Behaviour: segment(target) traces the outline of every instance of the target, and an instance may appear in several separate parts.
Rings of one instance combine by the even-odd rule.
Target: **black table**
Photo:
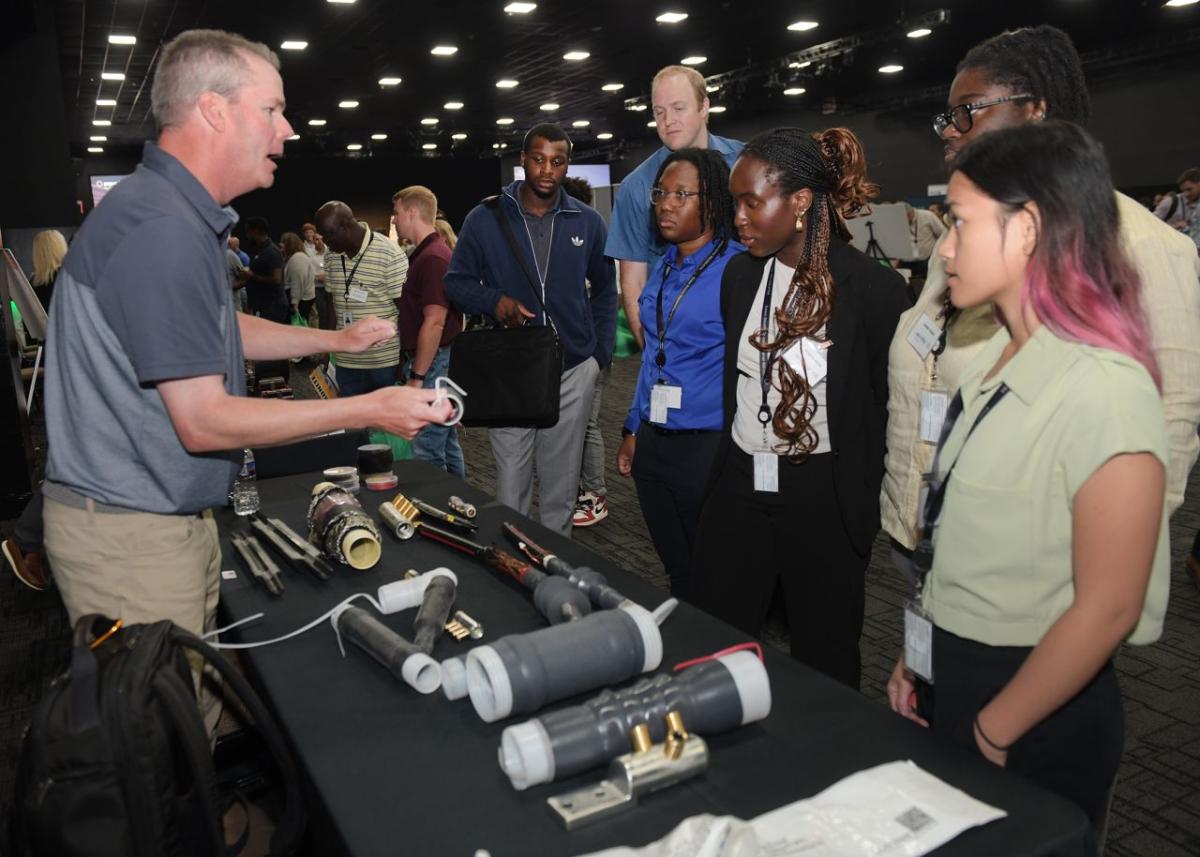
[[[952,746],[858,694],[772,650],[764,651],[774,700],[769,718],[724,735],[708,736],[711,762],[706,775],[646,798],[639,808],[595,826],[567,833],[545,805],[546,798],[600,780],[604,768],[517,793],[496,762],[501,731],[526,716],[491,724],[480,721],[467,698],[451,703],[441,693],[418,695],[352,645],[343,660],[328,623],[290,641],[241,652],[248,673],[279,718],[309,786],[311,831],[315,853],[367,855],[427,854],[470,855],[482,847],[494,856],[579,854],[618,844],[640,846],[663,836],[684,818],[705,812],[749,818],[813,794],[856,771],[898,759],[910,759],[930,773],[1009,814],[1005,819],[968,831],[936,851],[939,856],[1083,854],[1087,821],[1075,806]],[[383,558],[375,568],[362,573],[341,567],[328,583],[285,568],[286,593],[275,599],[242,571],[226,539],[234,516],[219,514],[226,568],[238,568],[238,578],[222,582],[221,605],[223,622],[264,610],[265,619],[225,635],[224,642],[266,640],[302,626],[354,592],[373,592],[410,569],[452,568],[459,580],[457,605],[485,625],[485,642],[543,626],[526,591],[465,555],[419,537],[400,543],[385,532]],[[401,492],[440,506],[454,493],[479,506],[479,541],[508,546],[498,527],[505,520],[517,522],[533,537],[574,563],[602,570],[617,589],[652,610],[665,593],[579,546],[553,534],[455,478],[418,461],[397,463]],[[663,627],[664,668],[745,640],[744,634],[687,605],[681,605]],[[262,480],[259,487],[263,511],[303,533],[309,494],[317,475]],[[438,661],[470,649],[444,635],[433,654]],[[411,636],[412,610],[381,618],[404,636]],[[378,504],[394,494],[363,491],[359,499],[374,517]]]

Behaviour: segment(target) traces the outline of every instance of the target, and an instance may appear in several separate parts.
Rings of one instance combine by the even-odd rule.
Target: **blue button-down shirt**
[[[657,308],[659,294],[663,299],[662,315],[665,323],[680,291],[716,247],[711,241],[682,261],[678,261],[678,248],[672,245],[652,272],[639,299],[639,314],[645,335],[645,346],[633,401],[624,427],[635,432],[642,421],[649,421],[651,388],[658,382],[682,387],[681,407],[668,409],[665,428],[676,430],[686,429],[719,430],[723,427],[722,379],[725,333],[720,307],[721,281],[727,262],[744,249],[734,241],[730,241],[722,254],[712,261],[684,296],[674,317],[667,326],[667,336],[663,343],[666,362],[661,369],[655,362],[660,342]]]

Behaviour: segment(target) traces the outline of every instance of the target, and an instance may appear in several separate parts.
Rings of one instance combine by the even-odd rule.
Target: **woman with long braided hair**
[[[851,686],[858,687],[865,570],[879,522],[878,494],[883,471],[887,351],[898,317],[910,303],[902,278],[850,246],[843,219],[861,210],[878,189],[866,179],[866,159],[859,140],[847,128],[830,129],[814,135],[791,127],[764,132],[748,143],[730,175],[737,232],[748,252],[729,262],[722,282],[721,305],[726,331],[723,381],[725,431],[701,517],[695,551],[693,595],[697,605],[751,634],[759,633],[777,586],[782,588],[794,657]]]

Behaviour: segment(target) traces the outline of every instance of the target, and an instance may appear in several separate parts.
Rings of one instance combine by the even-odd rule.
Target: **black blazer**
[[[836,498],[847,535],[859,553],[867,553],[880,526],[879,496],[884,470],[888,389],[888,351],[901,313],[913,305],[910,292],[901,276],[835,237],[831,241],[827,260],[834,284],[833,312],[825,330],[833,344],[829,351],[826,402],[834,468]],[[731,430],[736,406],[737,354],[748,313],[762,309],[753,305],[767,260],[743,253],[729,261],[722,278],[720,304],[726,331],[723,379],[724,433],[713,472],[717,472],[733,444]]]

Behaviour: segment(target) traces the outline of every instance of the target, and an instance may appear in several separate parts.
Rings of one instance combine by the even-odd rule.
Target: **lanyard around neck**
[[[343,253],[341,263],[345,280],[344,298],[348,299],[353,278],[367,251],[370,247],[373,241],[374,233],[368,230],[369,239],[366,246],[360,254],[347,276],[346,269],[346,258]]]
[[[663,312],[663,297],[670,265],[665,263],[656,302],[657,338],[658,342],[654,362],[661,370],[667,363],[665,348],[668,330],[685,295],[705,271],[724,251],[727,245],[727,241],[721,241],[708,255],[684,284],[674,301],[669,314],[664,321]]]

